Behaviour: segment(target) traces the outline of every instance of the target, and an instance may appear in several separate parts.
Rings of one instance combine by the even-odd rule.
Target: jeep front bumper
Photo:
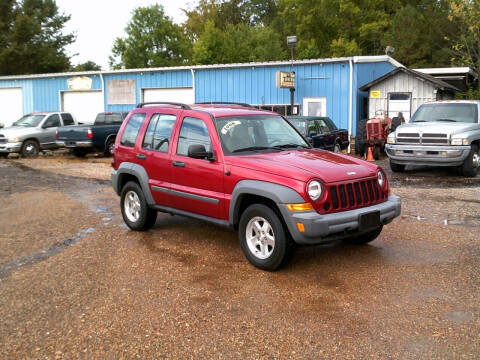
[[[417,145],[400,145],[386,144],[386,151],[390,161],[396,164],[407,165],[436,166],[455,166],[462,165],[465,160],[469,155],[471,148],[470,146],[439,146]]]
[[[361,235],[362,233],[359,228],[360,224],[360,216],[366,214],[376,212],[380,212],[380,223],[384,225],[389,223],[396,217],[400,215],[401,209],[401,199],[395,195],[389,195],[387,201],[370,206],[341,212],[327,214],[323,215],[313,211],[295,213],[288,210],[285,205],[279,204],[280,209],[292,236],[295,241],[300,244],[318,244],[349,237]],[[297,223],[303,224],[305,231],[301,232],[298,230]]]

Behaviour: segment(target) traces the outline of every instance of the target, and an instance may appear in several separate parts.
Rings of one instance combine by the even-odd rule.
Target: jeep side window
[[[190,117],[187,117],[183,120],[179,136],[177,151],[178,155],[188,156],[188,149],[190,145],[198,144],[199,145],[204,145],[205,149],[208,152],[212,150],[212,146],[208,130],[206,125],[204,121],[199,119]]]
[[[121,139],[121,145],[130,147],[134,147],[136,142],[137,137],[143,121],[146,115],[147,114],[137,113],[132,116],[129,120],[126,126]]]
[[[146,149],[167,153],[168,151],[171,135],[176,119],[176,115],[158,114],[154,114],[151,119],[146,132],[145,135],[142,147]]]

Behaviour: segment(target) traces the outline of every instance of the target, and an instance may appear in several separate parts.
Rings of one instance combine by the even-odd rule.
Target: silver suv
[[[32,113],[25,115],[14,123],[9,127],[0,130],[0,157],[6,157],[11,153],[19,153],[24,157],[33,157],[37,156],[40,150],[49,149],[54,149],[58,147],[56,143],[56,132],[58,127],[77,124],[71,113],[59,112],[42,112],[40,113]]]

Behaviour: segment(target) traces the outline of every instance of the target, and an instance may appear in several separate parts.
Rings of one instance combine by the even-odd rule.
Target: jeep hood
[[[450,135],[461,133],[477,129],[480,129],[480,124],[476,123],[448,122],[419,122],[417,123],[411,123],[402,125],[397,127],[396,131],[397,135],[399,132],[414,133],[420,133],[418,132],[427,133],[440,133]]]
[[[351,180],[375,175],[379,167],[378,166],[356,158],[345,155],[317,149],[307,149],[303,150],[296,150],[276,152],[261,153],[249,155],[237,156],[232,156],[225,160],[228,165],[241,167],[264,173],[269,173],[273,175],[287,177],[306,182],[313,178],[318,178],[322,180],[326,183]]]
[[[35,127],[28,127],[16,126],[12,126],[6,128],[0,129],[0,134],[3,135],[8,138],[16,137],[20,137],[24,135],[33,134],[31,133],[36,132],[39,130]]]

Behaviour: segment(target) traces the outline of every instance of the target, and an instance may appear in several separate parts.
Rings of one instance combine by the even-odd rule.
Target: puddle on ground
[[[14,260],[3,265],[0,269],[0,281],[5,278],[11,273],[16,270],[23,267],[30,266],[45,260],[56,254],[60,252],[69,246],[74,244],[89,234],[96,230],[93,228],[87,228],[79,231],[74,237],[66,239],[53,245],[48,248]]]

